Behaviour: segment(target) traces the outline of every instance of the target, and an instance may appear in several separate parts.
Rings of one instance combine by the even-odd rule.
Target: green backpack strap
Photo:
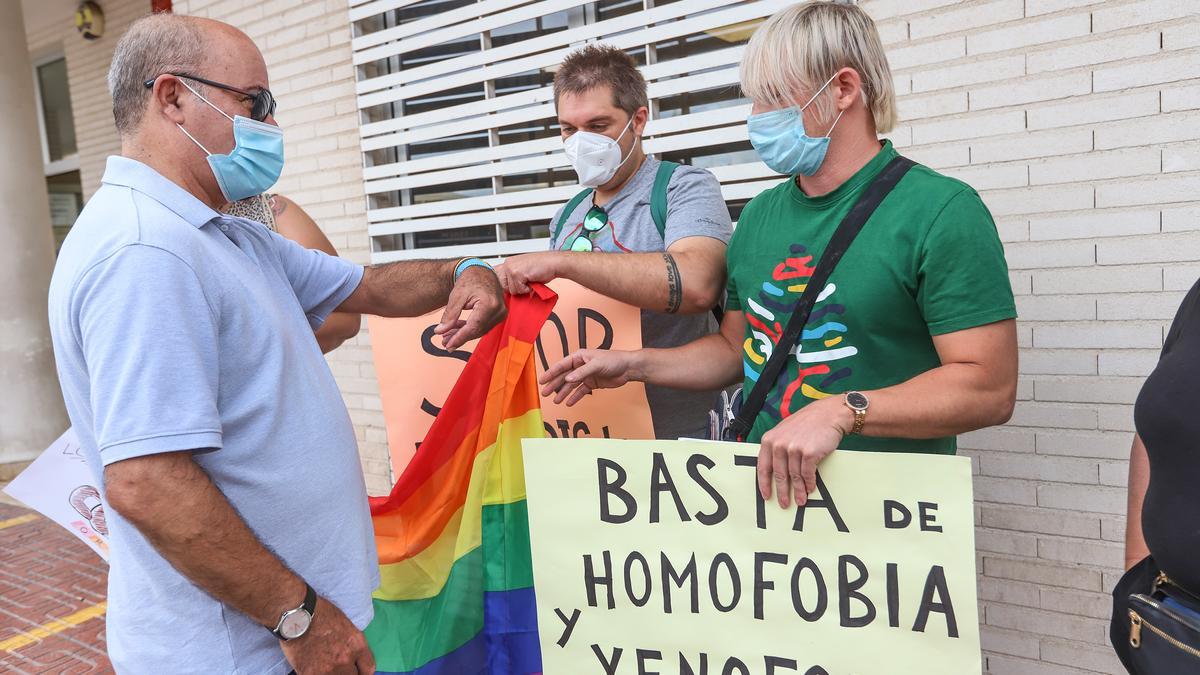
[[[562,233],[562,229],[568,219],[583,200],[590,196],[593,191],[593,188],[586,188],[577,194],[567,203],[554,227],[553,240],[556,247],[561,248],[562,243],[559,238]]]
[[[651,207],[652,219],[665,243],[665,229],[668,210],[667,190],[671,177],[680,164],[674,162],[662,161],[657,172],[651,195]],[[722,321],[724,313],[720,302],[710,310],[719,328]]]
[[[656,176],[651,195],[651,210],[652,218],[661,237],[665,241],[665,230],[668,211],[668,202],[667,193],[670,180],[673,174],[680,164],[661,160]]]

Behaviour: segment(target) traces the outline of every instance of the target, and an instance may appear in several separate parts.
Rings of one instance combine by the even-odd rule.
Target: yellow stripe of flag
[[[519,460],[521,438],[534,437],[543,431],[540,410],[532,410],[524,415],[502,421],[497,441],[479,454],[475,459],[464,504],[447,523],[443,531],[435,541],[417,554],[405,560],[380,566],[381,584],[372,597],[383,600],[410,600],[430,598],[441,592],[447,580],[453,563],[480,545],[482,533],[482,506],[513,503],[525,499],[523,466]],[[515,449],[517,461],[510,457],[494,458],[495,454],[502,445]],[[481,490],[476,482],[481,480],[487,481]],[[486,472],[479,467],[488,467]]]

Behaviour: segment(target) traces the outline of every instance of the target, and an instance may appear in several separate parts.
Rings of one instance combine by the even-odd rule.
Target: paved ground
[[[57,525],[32,511],[3,500],[0,504],[0,673],[57,675],[113,672],[105,655],[104,620],[107,565],[86,546]]]

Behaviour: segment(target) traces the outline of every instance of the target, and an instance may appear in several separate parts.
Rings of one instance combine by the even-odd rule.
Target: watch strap
[[[866,414],[866,410],[860,410],[854,409],[854,415],[855,417],[853,426],[850,432],[850,435],[857,435],[861,433],[865,425]]]
[[[305,597],[301,606],[284,612],[272,633],[277,639],[285,641],[299,638],[287,638],[282,633],[283,624],[287,617],[294,612],[303,611],[307,613],[311,621],[315,616],[315,612],[318,596],[315,590],[310,585],[306,583],[306,590]]]
[[[302,607],[311,617],[315,616],[315,612],[318,596],[315,590],[311,586],[306,583],[306,593]]]

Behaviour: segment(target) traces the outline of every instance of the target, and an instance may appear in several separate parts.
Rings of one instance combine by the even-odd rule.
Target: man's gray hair
[[[113,100],[113,114],[117,129],[122,136],[133,134],[142,121],[150,91],[143,85],[146,80],[168,72],[186,72],[197,75],[205,56],[206,42],[203,32],[192,17],[163,13],[146,16],[134,22],[117,43],[107,78],[108,87]],[[200,92],[199,83],[190,83]]]

